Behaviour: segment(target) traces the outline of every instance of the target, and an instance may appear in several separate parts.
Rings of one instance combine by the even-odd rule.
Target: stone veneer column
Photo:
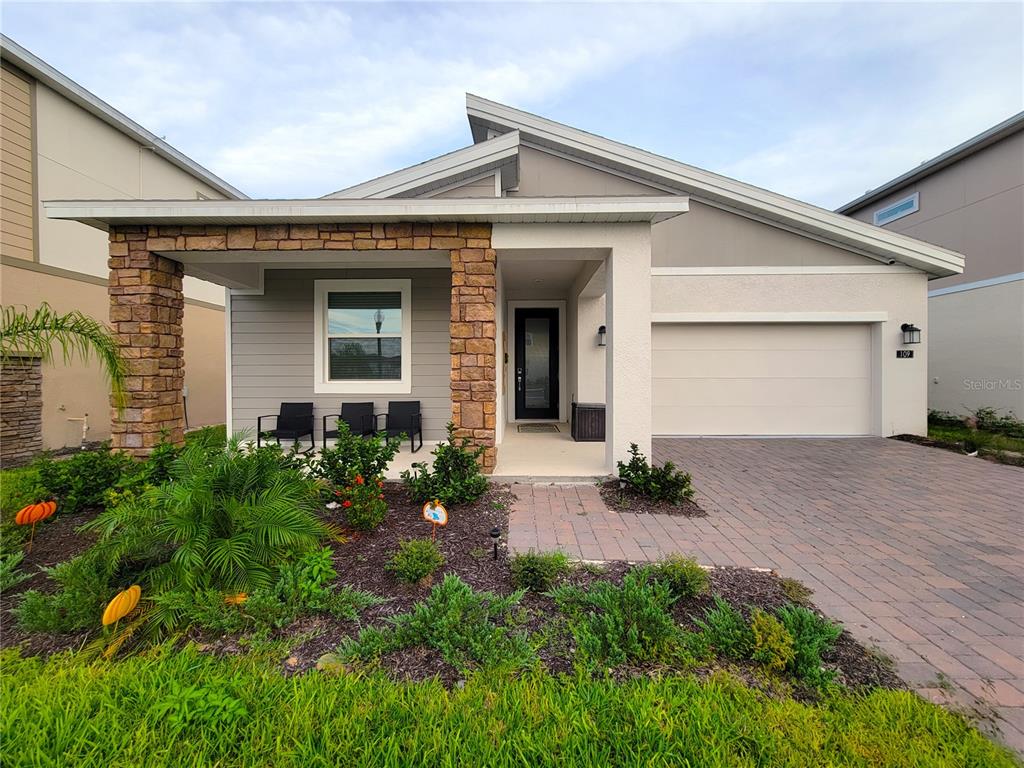
[[[450,237],[451,255],[451,306],[450,329],[452,416],[457,436],[469,437],[474,443],[486,447],[481,461],[483,472],[491,473],[496,465],[495,431],[496,425],[496,253],[491,247],[491,226],[487,224],[453,224],[438,232],[439,225],[432,226],[436,241]]]
[[[0,467],[10,467],[26,463],[42,451],[42,376],[40,359],[29,357],[13,357],[0,364]]]
[[[138,456],[145,456],[164,439],[179,446],[184,440],[184,406],[183,402],[184,358],[182,325],[184,302],[182,290],[183,264],[150,252],[146,227],[125,227],[111,230],[109,268],[110,323],[129,367],[126,407],[120,414],[115,406],[112,415],[112,448]]]

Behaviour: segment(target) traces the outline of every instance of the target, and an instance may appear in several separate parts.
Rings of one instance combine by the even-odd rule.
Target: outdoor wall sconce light
[[[496,526],[490,530],[490,537],[492,538],[493,546],[493,560],[497,562],[498,556],[498,542],[501,532],[499,527]]]
[[[916,344],[921,342],[921,330],[911,323],[905,323],[901,325],[901,329],[903,336],[903,344]]]
[[[607,330],[605,325],[599,326],[597,334],[598,338],[598,347],[607,347],[606,339]]]

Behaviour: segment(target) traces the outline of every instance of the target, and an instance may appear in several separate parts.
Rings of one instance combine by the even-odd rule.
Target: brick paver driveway
[[[703,519],[607,512],[594,486],[515,486],[519,499],[512,513],[508,544],[514,549],[559,549],[587,559],[653,559],[671,551],[690,554],[707,564],[769,567],[801,580],[814,591],[813,601],[867,644],[876,646],[897,660],[900,674],[926,695],[996,715],[1006,743],[1024,751],[1024,470],[877,437],[858,439],[656,439],[655,460],[670,460],[693,474],[697,501],[709,514]]]

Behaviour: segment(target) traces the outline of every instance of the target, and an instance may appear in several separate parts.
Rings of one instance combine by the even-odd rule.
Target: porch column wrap
[[[457,436],[469,437],[475,444],[486,447],[481,461],[483,472],[492,472],[496,463],[495,431],[496,427],[496,252],[491,247],[491,224],[460,224],[450,225],[451,251],[451,304],[450,331],[452,411]]]
[[[111,229],[109,269],[110,323],[130,371],[126,383],[127,404],[121,414],[114,407],[112,418],[112,447],[139,457],[146,456],[164,439],[178,446],[184,441],[184,417],[183,390],[184,377],[182,264],[151,252],[148,237],[155,234],[142,226]]]

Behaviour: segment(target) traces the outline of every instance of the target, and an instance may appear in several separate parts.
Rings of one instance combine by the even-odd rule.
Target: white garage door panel
[[[858,435],[871,433],[871,389],[870,326],[862,324],[702,324],[655,325],[652,332],[654,425],[655,435]]]

